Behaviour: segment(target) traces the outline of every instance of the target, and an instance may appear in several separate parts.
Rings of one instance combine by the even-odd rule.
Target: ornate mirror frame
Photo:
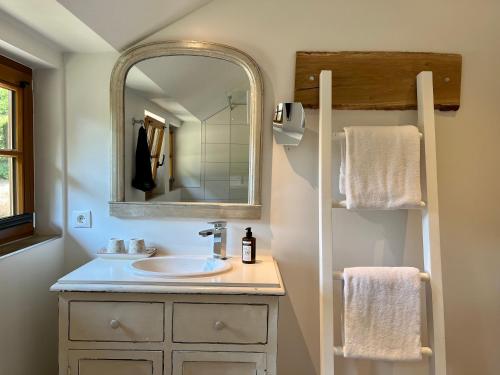
[[[124,52],[117,61],[112,72],[110,90],[111,96],[112,140],[111,197],[109,204],[110,215],[120,217],[177,217],[258,219],[261,215],[261,142],[263,91],[263,83],[259,67],[253,59],[243,52],[228,46],[208,42],[186,41],[169,41],[144,44],[132,47]],[[249,122],[250,126],[249,161],[248,203],[184,202],[125,202],[125,184],[124,141],[125,135],[124,112],[124,93],[126,77],[130,68],[140,61],[156,57],[176,55],[204,56],[216,58],[232,62],[242,67],[248,76],[250,84],[251,99],[249,103]]]

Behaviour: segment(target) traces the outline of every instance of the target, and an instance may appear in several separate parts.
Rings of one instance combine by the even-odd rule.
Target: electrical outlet
[[[91,211],[89,210],[83,210],[81,211],[73,211],[73,227],[78,228],[91,228]]]

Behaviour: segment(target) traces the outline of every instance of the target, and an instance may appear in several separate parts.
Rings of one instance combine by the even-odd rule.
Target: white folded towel
[[[397,361],[421,360],[420,317],[420,278],[418,269],[409,267],[357,267],[344,269],[344,357]]]
[[[360,126],[344,128],[346,137],[345,152],[342,153],[339,184],[340,192],[346,195],[346,208],[351,209],[394,209],[419,207],[421,200],[420,173],[420,141],[418,129],[410,124],[401,126]]]

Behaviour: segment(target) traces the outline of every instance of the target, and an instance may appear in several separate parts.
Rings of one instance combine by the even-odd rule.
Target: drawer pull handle
[[[225,324],[221,321],[216,321],[214,325],[215,330],[221,330],[225,328]]]
[[[112,329],[116,329],[120,326],[120,322],[117,320],[114,319],[110,321],[110,326]]]

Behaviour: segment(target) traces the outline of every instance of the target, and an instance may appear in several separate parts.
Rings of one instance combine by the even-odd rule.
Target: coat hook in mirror
[[[135,125],[139,124],[143,126],[144,126],[144,120],[139,120],[134,117],[133,119],[132,117],[132,126],[135,127]]]

